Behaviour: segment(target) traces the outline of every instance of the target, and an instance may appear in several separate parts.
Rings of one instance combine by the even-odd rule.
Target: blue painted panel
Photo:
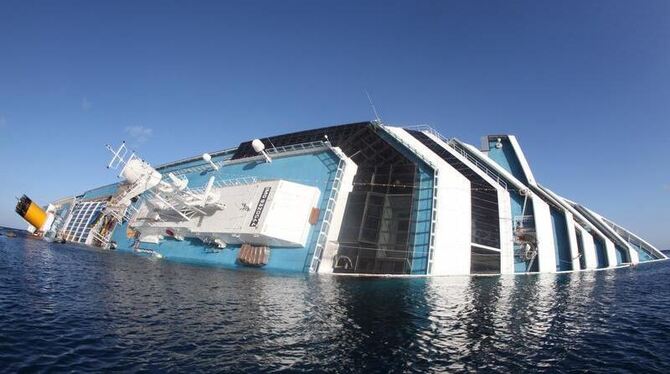
[[[117,191],[119,183],[115,183],[108,185],[104,186],[90,190],[84,193],[83,198],[87,200],[90,199],[94,199],[106,197],[113,195]]]
[[[506,137],[501,137],[502,148],[498,148],[494,145],[498,142],[494,139],[489,141],[489,146],[488,157],[490,158],[510,173],[516,178],[524,184],[528,184],[527,178],[521,166],[521,164],[508,138]]]
[[[576,237],[578,248],[578,252],[580,256],[579,261],[580,265],[580,269],[586,269],[586,261],[583,242],[583,237],[580,231],[576,228],[575,227],[576,233]]]
[[[624,259],[621,252],[619,248],[615,247],[615,249],[616,261],[617,265],[621,265],[624,261]]]
[[[635,249],[638,254],[639,260],[641,262],[645,262],[650,261],[655,259],[657,259],[653,256],[647,251],[643,249],[637,245],[629,242],[630,245]]]
[[[605,244],[605,242],[600,238],[594,235],[594,240],[595,248],[597,263],[597,268],[605,268],[609,266]]]
[[[572,263],[569,238],[567,230],[567,224],[564,213],[552,207],[550,209],[555,247],[556,265],[556,271],[565,271],[572,270]]]
[[[617,260],[617,264],[620,265],[624,263],[630,263],[630,257],[629,259],[628,249],[623,247],[619,245],[615,245],[615,249]]]
[[[420,164],[418,173],[416,179],[417,190],[415,195],[414,204],[414,208],[415,224],[412,232],[413,242],[412,240],[413,248],[412,274],[426,274],[429,258],[430,243],[432,219],[433,187],[433,171],[426,166]]]
[[[203,166],[210,164],[199,158],[195,158],[197,159],[191,161],[182,163],[175,165],[170,165],[163,167],[156,168],[158,171],[164,174],[175,171],[181,170],[192,167]],[[218,162],[225,161],[231,159],[236,150],[234,148],[233,150],[226,152],[220,154],[212,157],[212,162]]]

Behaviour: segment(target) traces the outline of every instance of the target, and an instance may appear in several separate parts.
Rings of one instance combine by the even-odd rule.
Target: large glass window
[[[471,274],[500,274],[500,252],[488,249],[472,246],[471,249]]]
[[[470,181],[471,185],[471,239],[472,243],[478,244],[495,248],[500,248],[500,237],[499,218],[498,197],[496,188],[490,184],[474,170],[471,169],[464,163],[430,138],[425,134],[419,131],[408,130],[408,132],[445,161]]]
[[[580,269],[584,270],[585,268],[586,270],[586,263],[585,254],[584,250],[583,237],[580,230],[577,228],[575,228],[576,234],[576,238],[579,256]]]
[[[604,239],[594,234],[594,241],[597,263],[597,268],[605,268],[609,266],[609,260],[608,262],[606,247]]]

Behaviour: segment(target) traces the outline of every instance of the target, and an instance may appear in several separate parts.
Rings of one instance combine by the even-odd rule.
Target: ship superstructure
[[[175,260],[293,272],[361,274],[422,275],[502,274],[572,271],[609,268],[665,259],[665,255],[642,238],[581,204],[564,198],[537,182],[516,138],[510,135],[485,135],[479,148],[442,135],[430,127],[402,128],[373,121],[328,127],[249,141],[232,148],[154,167],[131,152],[124,146],[108,147],[113,157],[107,167],[119,173],[120,182],[52,203],[42,217],[28,198],[16,210],[48,238],[152,255]]]

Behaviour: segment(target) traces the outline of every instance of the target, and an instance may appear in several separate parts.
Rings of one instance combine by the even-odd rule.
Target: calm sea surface
[[[627,269],[559,275],[470,278],[466,277],[423,279],[365,279],[323,276],[268,275],[253,271],[234,271],[175,263],[130,255],[0,236],[0,370],[8,372],[49,370],[64,371],[142,370],[161,371],[249,371],[308,370],[350,372],[427,371],[589,371],[670,372],[670,264],[663,262]]]

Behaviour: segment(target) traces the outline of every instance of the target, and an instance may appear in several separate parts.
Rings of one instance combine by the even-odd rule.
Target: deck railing
[[[315,141],[311,142],[301,143],[277,147],[273,146],[265,149],[266,153],[271,154],[278,154],[287,152],[309,150],[319,148],[324,148],[330,145],[323,141]]]
[[[435,129],[428,125],[422,124],[424,125],[420,125],[405,127],[405,129],[417,131],[433,135],[446,143],[450,143],[451,139],[444,136]]]
[[[442,135],[435,129],[427,125],[418,125],[416,126],[406,127],[406,129],[418,131],[435,136],[436,137],[455,150],[473,164],[483,171],[505,189],[508,188],[507,182],[496,172],[492,170],[462,146],[456,138],[449,138]]]
[[[326,245],[334,208],[339,194],[339,190],[341,186],[345,165],[344,159],[340,159],[337,168],[324,212],[322,221],[310,266],[310,272],[317,272],[320,264],[322,255]]]
[[[452,139],[448,144],[450,146],[469,161],[483,171],[505,189],[509,188],[508,187],[507,183],[503,177],[502,177],[496,172],[492,170],[482,162],[478,158],[474,156],[459,143],[456,139]]]

